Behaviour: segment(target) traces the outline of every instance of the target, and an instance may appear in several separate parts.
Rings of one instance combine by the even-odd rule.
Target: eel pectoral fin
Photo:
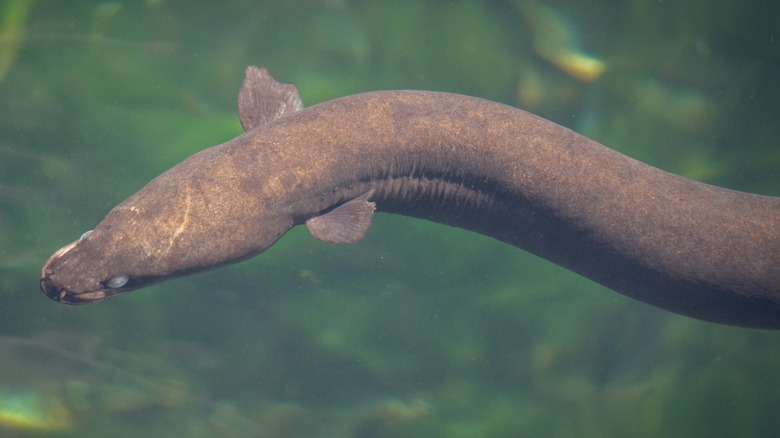
[[[347,244],[355,243],[361,240],[370,226],[376,204],[367,200],[374,194],[372,190],[362,195],[344,203],[322,215],[311,218],[306,221],[306,225],[310,233],[316,238],[325,242]]]
[[[303,103],[299,92],[295,84],[278,82],[272,77],[266,68],[259,68],[250,65],[246,70],[244,80],[239,90],[238,99],[238,106],[240,122],[246,132],[254,128],[285,116],[303,108]]]

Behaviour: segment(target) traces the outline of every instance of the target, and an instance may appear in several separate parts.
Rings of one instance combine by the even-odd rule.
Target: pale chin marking
[[[96,292],[91,292],[79,294],[75,296],[75,300],[71,301],[71,303],[76,304],[84,302],[99,301],[105,299],[108,295],[103,291],[94,291]],[[61,300],[64,300],[66,294],[67,293],[63,291],[60,297]]]

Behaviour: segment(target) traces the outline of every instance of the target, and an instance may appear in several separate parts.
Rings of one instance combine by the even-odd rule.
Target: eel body
[[[524,249],[628,296],[665,309],[699,319],[747,327],[780,328],[780,198],[744,193],[704,184],[645,165],[552,122],[503,104],[460,95],[420,91],[386,91],[352,95],[303,109],[296,87],[274,81],[265,69],[249,68],[239,94],[239,112],[245,133],[225,143],[201,151],[173,167],[113,209],[96,228],[52,255],[42,269],[41,288],[50,298],[70,305],[97,301],[173,277],[189,274],[245,259],[266,250],[292,227],[304,223],[318,239],[339,243],[360,241],[370,224],[374,209],[421,218],[470,230]]]

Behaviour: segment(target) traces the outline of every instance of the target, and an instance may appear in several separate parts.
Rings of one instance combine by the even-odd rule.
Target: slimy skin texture
[[[250,67],[238,100],[245,134],[193,155],[161,175],[112,210],[93,231],[54,254],[42,268],[41,289],[51,298],[71,305],[96,301],[174,277],[194,273],[251,257],[267,249],[292,227],[306,222],[313,234],[322,240],[351,243],[361,239],[375,210],[421,218],[481,233],[530,252],[635,299],[694,318],[745,327],[780,328],[780,198],[744,193],[704,184],[645,165],[563,127],[518,109],[474,97],[425,91],[381,91],[349,96],[302,109],[294,85],[276,83],[265,70]]]

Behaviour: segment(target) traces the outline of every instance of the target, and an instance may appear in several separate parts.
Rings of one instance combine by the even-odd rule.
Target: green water
[[[0,7],[0,251],[0,436],[385,437],[550,437],[773,436],[780,426],[780,333],[719,326],[674,315],[631,300],[523,252],[475,234],[407,218],[378,214],[365,240],[354,246],[328,246],[296,228],[265,254],[237,265],[166,283],[97,304],[73,308],[50,301],[38,289],[39,268],[52,252],[94,226],[112,207],[185,156],[240,134],[234,99],[246,65],[266,65],[279,80],[297,83],[307,105],[360,91],[407,88],[449,91],[484,97],[538,113],[638,159],[673,172],[734,189],[780,195],[778,52],[780,8],[773,1],[549,1],[543,5],[566,29],[573,48],[602,60],[607,69],[597,81],[580,81],[547,60],[534,47],[524,0],[400,2],[336,0],[278,2],[149,0],[145,2],[39,1],[7,0]]]

